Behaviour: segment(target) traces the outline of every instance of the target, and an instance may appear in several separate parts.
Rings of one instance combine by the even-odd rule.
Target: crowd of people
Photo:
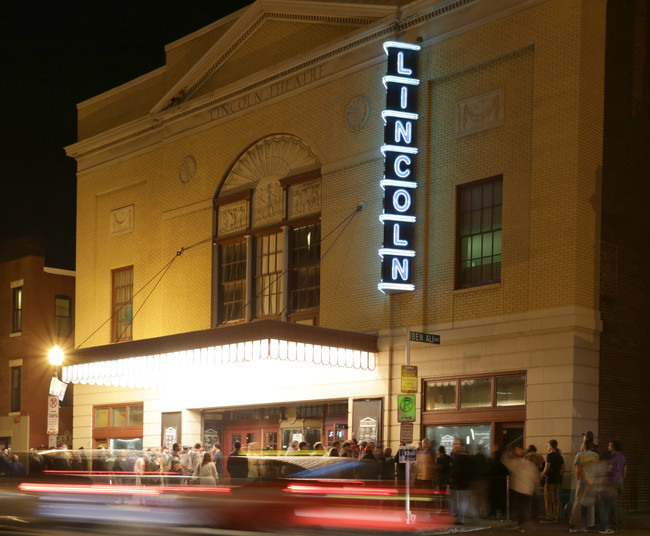
[[[141,451],[121,449],[114,453],[100,446],[88,457],[82,447],[73,452],[64,445],[53,451],[32,450],[29,462],[30,474],[40,474],[46,470],[84,473],[88,471],[111,482],[141,485],[168,484],[215,486],[223,482],[234,484],[291,475],[300,469],[301,464],[291,462],[291,456],[323,456],[357,462],[333,466],[338,472],[330,476],[368,480],[403,481],[407,478],[407,464],[397,451],[354,439],[344,441],[336,441],[326,448],[320,441],[311,446],[305,441],[293,441],[284,452],[269,452],[270,447],[259,452],[251,443],[244,450],[238,440],[229,454],[223,453],[219,441],[206,450],[199,441],[192,448],[175,443],[169,448]],[[458,524],[464,524],[466,520],[505,515],[508,503],[516,513],[519,531],[525,532],[527,524],[538,519],[541,523],[557,523],[564,515],[561,494],[566,463],[555,439],[549,439],[545,458],[531,444],[526,451],[513,445],[503,449],[494,447],[487,455],[481,443],[468,449],[462,439],[455,439],[448,454],[444,445],[437,446],[425,437],[417,446],[415,465],[408,468],[415,488],[443,491]],[[608,453],[601,456],[591,431],[583,433],[580,450],[573,459],[576,484],[575,495],[569,521],[570,533],[587,532],[588,528],[597,527],[602,534],[611,534],[622,525],[620,502],[627,470],[625,457],[617,440],[609,442]],[[27,471],[18,456],[4,448],[0,454],[0,476],[23,476]]]

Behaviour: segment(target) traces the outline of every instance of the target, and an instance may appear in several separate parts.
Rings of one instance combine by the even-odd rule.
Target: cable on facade
[[[329,252],[355,216],[365,208],[365,203],[361,202],[357,206],[353,212],[347,216],[331,230],[328,234],[321,238],[318,245],[322,245],[324,241],[340,227],[343,225],[343,228],[334,239],[332,243],[326,251],[320,258],[321,265],[325,257]],[[299,263],[304,257],[305,254],[294,261],[289,267],[279,274],[272,280],[254,296],[255,299],[260,297],[264,291],[270,287],[291,270],[300,264]],[[253,300],[249,300],[247,303],[240,307],[240,311],[243,310],[250,306]],[[284,308],[279,313],[281,314],[284,312]]]
[[[126,331],[132,324],[135,317],[142,308],[155,289],[171,267],[175,260],[179,257],[186,251],[207,242],[212,242],[213,238],[210,237],[189,246],[180,248],[166,265],[162,268],[144,285],[132,296],[132,299],[138,295],[159,276],[160,277],[144,300],[142,304],[138,309],[120,334],[118,339],[119,341]],[[79,349],[103,327],[117,315],[126,305],[126,303],[118,308],[94,331],[76,348]]]

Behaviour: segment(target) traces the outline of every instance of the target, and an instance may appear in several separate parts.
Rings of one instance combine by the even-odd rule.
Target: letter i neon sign
[[[384,159],[384,175],[380,183],[383,193],[384,212],[379,218],[383,226],[383,246],[379,251],[382,261],[382,278],[378,286],[379,291],[412,291],[416,288],[413,283],[413,259],[416,254],[414,247],[414,230],[416,221],[414,201],[417,184],[414,171],[418,149],[416,143],[416,126],[419,116],[417,112],[418,64],[418,56],[421,46],[413,44],[390,41],[383,44],[387,57],[387,73],[382,80],[386,93],[386,109],[381,113],[385,124],[384,133],[384,143],[381,148]]]

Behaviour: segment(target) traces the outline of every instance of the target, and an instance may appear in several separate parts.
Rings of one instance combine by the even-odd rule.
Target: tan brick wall
[[[383,62],[232,118],[213,127],[160,145],[149,153],[86,175],[80,181],[80,196],[87,181],[100,196],[96,201],[97,233],[91,236],[103,244],[110,210],[133,202],[136,206],[136,227],[133,233],[111,238],[93,260],[86,243],[86,224],[95,219],[93,204],[80,203],[80,272],[96,263],[97,302],[79,301],[84,311],[107,301],[110,289],[103,288],[111,269],[132,261],[136,266],[136,287],[147,282],[180,247],[191,245],[210,236],[212,216],[210,210],[182,213],[161,221],[177,209],[208,201],[239,154],[261,137],[283,131],[300,136],[333,171],[323,177],[323,237],[353,211],[358,201],[367,203],[323,260],[321,318],[325,326],[361,331],[416,323],[431,324],[575,304],[596,308],[593,238],[598,230],[592,204],[599,161],[598,79],[602,77],[602,62],[582,60],[598,28],[592,24],[580,25],[581,1],[550,1],[427,47],[421,56],[421,117],[418,133],[422,149],[418,161],[418,210],[416,286],[424,291],[388,297],[376,291],[380,268],[381,227],[376,220],[381,211],[381,159],[370,156],[348,167],[335,164],[378,149],[384,132],[380,114],[385,99],[380,80],[386,67]],[[504,224],[502,284],[454,292],[455,185],[498,174],[504,176]],[[179,259],[160,288],[159,299],[175,297],[174,284],[184,280],[188,290],[201,288],[199,314],[195,312],[197,295],[178,311],[183,320],[157,316],[152,305],[140,312],[147,336],[209,326],[210,248],[205,246],[191,253],[202,260]],[[505,113],[503,126],[459,138],[454,137],[455,105],[460,100],[502,87]],[[352,133],[344,124],[345,106],[358,93],[370,100],[370,117],[364,130]],[[198,162],[197,178],[187,186],[178,181],[178,165],[190,153]],[[363,316],[347,305],[351,302],[364,308]],[[336,232],[324,243],[324,252],[337,236]],[[584,107],[575,104],[582,94],[588,102]],[[82,293],[93,292],[82,284]]]

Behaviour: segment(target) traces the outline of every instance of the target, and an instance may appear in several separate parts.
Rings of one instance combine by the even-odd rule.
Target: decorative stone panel
[[[319,212],[321,208],[321,181],[318,179],[310,182],[294,185],[289,188],[288,217],[291,218]]]
[[[498,90],[458,102],[457,107],[456,136],[459,137],[486,130],[503,124],[503,88]]]
[[[248,217],[248,200],[242,200],[240,201],[219,207],[218,212],[218,235],[221,236],[226,234],[244,230],[246,229]]]
[[[130,205],[128,206],[119,208],[111,211],[110,216],[110,222],[109,227],[111,236],[127,233],[133,231],[134,217],[134,205]]]

